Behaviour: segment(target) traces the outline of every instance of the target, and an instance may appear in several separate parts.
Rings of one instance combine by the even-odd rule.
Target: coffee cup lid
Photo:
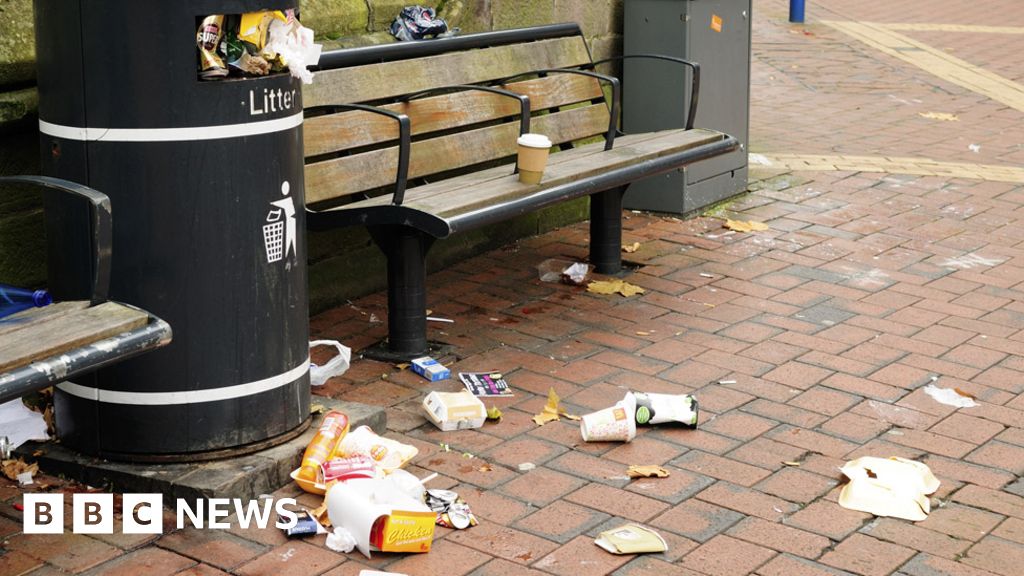
[[[549,148],[553,145],[547,136],[540,134],[527,133],[520,136],[517,141],[518,144],[524,146],[534,148]]]

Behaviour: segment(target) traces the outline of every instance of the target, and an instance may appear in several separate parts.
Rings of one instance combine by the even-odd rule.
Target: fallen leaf
[[[21,459],[10,459],[4,460],[0,464],[0,469],[7,478],[11,480],[17,480],[18,475],[27,472],[35,475],[38,471],[38,463],[28,464]]]
[[[325,412],[325,406],[322,404],[312,404],[310,407],[310,414],[321,414]]]
[[[664,478],[670,475],[669,471],[660,466],[654,465],[630,465],[628,469],[628,474],[630,478],[652,477]]]
[[[953,388],[954,391],[961,396],[968,398],[972,400],[977,400],[976,396],[959,388]]]
[[[500,409],[496,407],[491,407],[486,410],[486,416],[487,420],[500,421],[503,415]]]
[[[491,464],[487,463],[481,465],[478,469],[479,472],[492,472],[493,468]]]
[[[754,221],[739,221],[728,219],[724,225],[725,228],[738,232],[743,232],[764,231],[769,230],[769,226],[763,223]]]
[[[410,367],[410,363],[400,363],[395,365],[395,368],[399,370],[404,370]]]
[[[543,425],[551,421],[556,421],[560,419],[559,414],[565,411],[559,408],[560,399],[552,386],[549,391],[548,400],[541,413],[534,416],[533,421],[538,425]]]
[[[801,463],[800,462],[792,461],[784,461],[783,464],[787,466],[794,467],[800,467]]]
[[[931,119],[943,121],[959,121],[959,118],[955,114],[936,112],[929,112],[925,113],[917,113],[922,117],[927,119]]]
[[[638,294],[642,294],[646,291],[638,286],[630,284],[619,279],[611,281],[594,281],[587,285],[587,291],[593,293],[610,295],[618,293],[626,297],[632,296]]]
[[[641,246],[641,242],[635,242],[630,245],[623,245],[622,250],[627,253],[634,253],[639,250]]]

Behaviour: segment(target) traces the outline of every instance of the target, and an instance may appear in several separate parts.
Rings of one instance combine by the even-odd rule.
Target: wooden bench
[[[623,136],[616,128],[620,98],[619,80],[594,72],[595,65],[578,25],[563,24],[335,51],[323,54],[314,83],[304,89],[305,183],[308,227],[315,230],[354,225],[364,225],[387,258],[389,336],[385,346],[366,355],[389,360],[403,360],[427,354],[425,256],[434,240],[584,196],[590,196],[590,261],[601,274],[614,274],[621,270],[621,198],[628,185],[636,180],[679,170],[690,163],[736,150],[737,140],[719,132],[692,128],[700,71],[695,63],[658,55],[636,55],[666,61],[664,73],[692,74],[692,93],[664,96],[678,99],[687,128]],[[546,134],[557,148],[539,185],[522,184],[514,174],[517,136],[527,132]]]
[[[93,276],[90,280],[91,292],[85,300],[59,302],[45,307],[31,309],[0,319],[0,403],[10,400],[167,344],[171,338],[170,325],[141,309],[107,300],[111,253],[111,205],[107,196],[88,187],[59,179],[37,176],[0,176],[0,189],[26,186],[74,196],[88,207],[91,237],[83,240],[91,247]]]

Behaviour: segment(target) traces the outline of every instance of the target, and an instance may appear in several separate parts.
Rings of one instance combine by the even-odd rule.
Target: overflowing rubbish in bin
[[[314,32],[299,23],[295,9],[284,10],[263,11],[232,15],[215,14],[202,17],[197,28],[196,40],[199,60],[199,78],[203,80],[214,80],[229,77],[243,77],[264,76],[271,73],[287,71],[307,84],[312,82],[312,73],[306,68],[319,62],[322,46],[314,43]]]

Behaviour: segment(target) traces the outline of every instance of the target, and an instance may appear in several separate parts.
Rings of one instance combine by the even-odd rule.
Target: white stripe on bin
[[[307,358],[302,364],[289,371],[263,380],[226,387],[189,391],[169,392],[132,392],[105,390],[80,385],[69,382],[63,382],[57,385],[59,389],[69,394],[90,400],[111,404],[144,405],[160,406],[165,405],[192,404],[233,399],[265,392],[290,384],[308,372],[311,359]]]
[[[299,112],[290,116],[277,119],[238,124],[174,128],[89,128],[66,126],[39,120],[39,131],[45,134],[65,139],[83,141],[120,142],[160,142],[213,140],[260,135],[287,130],[303,124],[303,113]]]

